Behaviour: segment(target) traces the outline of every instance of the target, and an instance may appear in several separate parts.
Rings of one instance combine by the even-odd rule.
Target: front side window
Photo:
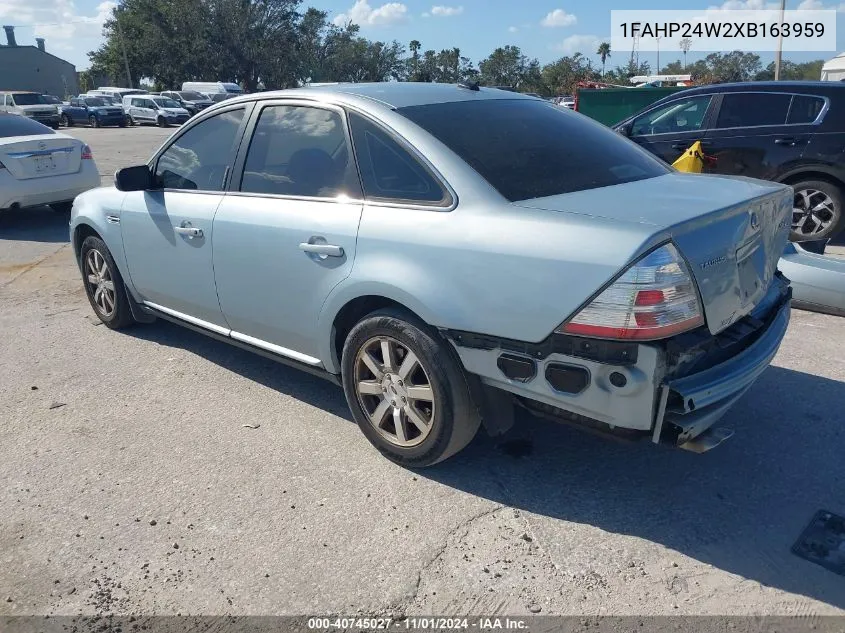
[[[724,93],[715,128],[726,128],[749,127],[785,124],[792,97],[788,94],[759,92],[757,93]]]
[[[354,113],[349,113],[350,127],[365,195],[367,199],[413,201],[425,203],[445,203],[449,197],[427,170],[388,134],[364,117]]]
[[[650,111],[634,120],[631,130],[631,136],[639,136],[669,133],[694,132],[702,129],[705,117],[711,101],[713,97],[705,95],[674,101]]]
[[[175,140],[159,157],[155,172],[160,186],[167,189],[177,189],[211,191],[219,191],[223,189],[226,170],[231,163],[235,142],[244,114],[244,108],[220,113],[193,126]]]
[[[341,115],[337,111],[303,106],[272,105],[262,110],[247,152],[240,190],[255,193],[309,197],[325,197],[332,198],[343,195],[358,197],[360,193],[357,177],[351,167],[351,156]]]
[[[543,197],[608,186],[656,177],[670,173],[670,168],[646,151],[602,125],[543,101],[535,99],[484,99],[399,108],[397,112],[405,116],[442,142],[476,171],[507,199],[513,201]]]

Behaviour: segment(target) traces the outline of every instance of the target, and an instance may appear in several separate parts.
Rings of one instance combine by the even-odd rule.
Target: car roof
[[[418,82],[382,82],[380,83],[341,83],[337,84],[277,91],[271,91],[239,96],[227,101],[231,103],[261,99],[271,99],[275,97],[291,97],[296,96],[335,100],[341,102],[357,101],[363,99],[379,103],[392,109],[429,104],[496,99],[536,99],[527,95],[491,88],[481,87],[477,90],[457,84],[428,83]]]
[[[670,95],[674,97],[680,94],[686,95],[698,93],[711,93],[745,91],[766,92],[788,92],[825,93],[845,89],[845,83],[841,82],[813,81],[757,81],[753,82],[741,82],[705,85],[693,87]]]

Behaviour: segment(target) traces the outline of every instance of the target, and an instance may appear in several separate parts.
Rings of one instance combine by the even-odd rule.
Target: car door
[[[245,124],[245,105],[225,110],[186,129],[168,144],[150,163],[160,189],[127,193],[123,203],[120,219],[125,254],[131,280],[144,302],[171,314],[214,330],[227,330],[215,289],[212,255],[213,217],[223,197],[224,188]]]
[[[775,92],[728,92],[722,94],[713,125],[707,136],[707,142],[704,148],[705,153],[713,159],[705,165],[705,172],[750,177],[772,180],[789,169],[789,165],[799,161],[811,137],[814,127],[811,122],[806,120],[815,108],[817,116],[825,100],[818,98],[815,104],[794,94]],[[795,99],[795,111],[791,110]]]
[[[637,117],[632,121],[628,134],[632,140],[670,164],[679,158],[683,152],[696,142],[704,139],[713,109],[714,95],[705,94],[678,98],[651,109]]]
[[[362,210],[361,192],[343,110],[310,102],[276,101],[256,106],[247,135],[249,142],[243,142],[229,193],[224,198],[214,219],[214,265],[218,296],[222,311],[232,330],[231,337],[310,364],[318,364],[316,325],[320,309],[331,290],[350,274],[355,256],[357,231]]]

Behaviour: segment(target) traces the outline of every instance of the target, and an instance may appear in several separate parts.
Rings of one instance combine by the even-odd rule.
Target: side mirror
[[[630,137],[632,128],[632,123],[627,123],[617,127],[615,131],[626,137]]]
[[[155,180],[152,173],[147,165],[142,165],[122,168],[116,171],[114,178],[115,187],[120,191],[126,192],[135,191],[143,191],[155,188]]]

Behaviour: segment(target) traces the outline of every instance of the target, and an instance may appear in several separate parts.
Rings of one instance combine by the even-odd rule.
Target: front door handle
[[[335,245],[320,243],[303,242],[299,244],[299,249],[305,252],[323,256],[336,257],[341,257],[344,255],[344,251],[342,247]]]
[[[203,237],[203,230],[199,228],[191,227],[188,222],[187,225],[174,227],[174,231],[178,234],[186,236],[190,239]]]
[[[777,138],[774,140],[775,144],[783,145],[788,146],[794,146],[798,144],[798,140],[790,137],[784,138]]]

